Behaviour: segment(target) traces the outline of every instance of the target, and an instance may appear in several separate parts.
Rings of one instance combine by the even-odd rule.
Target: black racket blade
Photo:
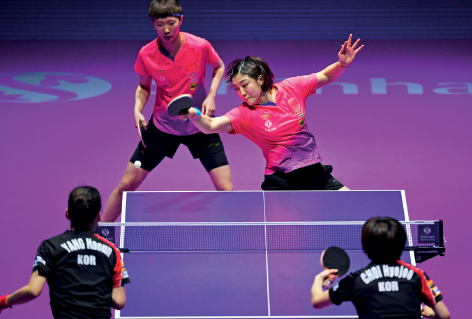
[[[329,269],[337,269],[338,271],[337,276],[341,277],[345,275],[348,271],[350,266],[350,259],[348,255],[344,250],[340,248],[335,246],[331,246],[325,250],[322,260],[324,268]]]
[[[185,114],[187,113],[189,108],[192,107],[193,102],[192,97],[190,94],[184,94],[179,96],[174,99],[169,103],[167,108],[168,114],[172,116],[176,116],[180,114]]]

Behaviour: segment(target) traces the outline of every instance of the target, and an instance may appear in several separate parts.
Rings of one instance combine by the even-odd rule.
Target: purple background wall
[[[300,39],[343,39],[346,33],[362,34],[363,39],[470,39],[472,32],[472,0],[445,1],[441,0],[403,0],[387,1],[365,0],[352,1],[346,0],[257,0],[222,1],[218,0],[181,0],[184,11],[185,28],[195,34],[211,40],[238,40],[257,39],[261,40]],[[147,40],[154,36],[154,30],[150,28],[147,13],[150,0],[83,0],[74,2],[58,0],[18,0],[12,1],[2,0],[0,8],[0,40]]]
[[[466,265],[472,261],[469,234],[471,204],[468,193],[470,175],[472,95],[471,62],[472,43],[468,40],[364,40],[365,47],[352,66],[336,83],[322,89],[322,93],[308,99],[307,122],[317,141],[324,163],[334,165],[334,175],[352,189],[405,189],[411,219],[444,219],[447,257],[433,259],[421,265],[435,281],[442,292],[454,318],[468,318],[468,307],[463,301],[472,283],[467,274]],[[37,247],[42,240],[68,228],[64,214],[68,194],[73,187],[84,184],[95,185],[102,194],[104,203],[121,178],[128,160],[138,142],[133,122],[134,93],[138,79],[133,67],[138,49],[150,39],[141,41],[61,42],[2,42],[0,65],[0,147],[2,156],[0,194],[0,295],[11,292],[27,283]],[[225,63],[246,55],[260,55],[270,63],[277,79],[315,72],[336,61],[341,40],[228,41],[214,40],[213,44]],[[212,185],[199,161],[194,161],[186,148],[181,146],[173,160],[165,159],[143,184],[140,190],[214,190]],[[237,190],[258,190],[262,179],[264,161],[258,148],[242,136],[222,135]],[[3,318],[51,318],[46,289],[36,301],[1,313]],[[217,97],[217,116],[240,104],[236,94],[222,86]],[[12,81],[11,74],[30,73],[16,80],[33,82],[41,76],[34,72],[72,73],[72,75],[50,74],[37,85]],[[84,93],[96,92],[104,94],[78,100],[75,93],[67,93],[66,89]],[[105,80],[85,89],[81,87],[93,80],[84,76]],[[387,86],[383,95],[382,78],[388,83],[409,83],[409,90],[405,84]],[[150,116],[151,106],[147,105],[144,113]],[[62,84],[62,89],[51,88]]]

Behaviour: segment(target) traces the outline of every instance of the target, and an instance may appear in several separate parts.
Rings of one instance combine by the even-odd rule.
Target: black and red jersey
[[[331,300],[334,304],[338,305],[345,301],[352,301],[356,309],[360,319],[383,318],[421,319],[421,304],[424,303],[429,306],[432,307],[443,298],[441,293],[424,271],[400,260],[391,265],[370,263],[367,267],[350,274],[329,290],[329,295]]]
[[[129,282],[129,278],[121,258],[120,253],[113,244],[92,231],[67,231],[62,234],[43,241],[37,251],[37,256],[34,263],[33,270],[46,277],[50,292],[50,302],[54,318],[111,318],[112,289]]]

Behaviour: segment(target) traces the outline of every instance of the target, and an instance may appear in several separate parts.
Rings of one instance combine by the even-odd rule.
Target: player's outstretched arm
[[[142,114],[142,111],[145,105],[149,98],[151,90],[152,78],[151,76],[146,76],[140,75],[140,79],[139,84],[136,90],[135,99],[135,105],[134,109],[135,123],[136,129],[138,125],[138,121],[141,122],[144,129],[147,129],[147,124],[146,120]]]
[[[25,286],[8,296],[7,297],[2,308],[0,304],[0,311],[6,307],[4,306],[10,307],[14,305],[22,304],[30,301],[34,299],[40,295],[46,281],[46,277],[39,275],[38,270],[33,272],[28,285]]]
[[[125,290],[123,286],[121,286],[119,287],[113,288],[112,293],[112,307],[115,309],[120,310],[124,308],[126,303],[126,297]]]
[[[312,297],[311,300],[312,304],[315,309],[319,309],[323,308],[332,304],[332,302],[329,296],[329,290],[323,291],[323,284],[326,279],[333,274],[337,273],[337,269],[332,269],[330,270],[325,270],[320,273],[315,277],[314,282],[311,289],[311,293]]]
[[[212,118],[208,116],[201,114],[201,111],[192,107],[188,110],[188,114],[184,115],[178,115],[183,120],[187,119],[193,122],[196,127],[201,131],[206,134],[215,133],[226,133],[232,131],[233,127],[229,118],[225,116],[223,116]]]
[[[360,39],[358,39],[352,46],[352,33],[348,39],[341,47],[340,51],[338,53],[338,57],[339,61],[330,65],[323,70],[317,73],[316,74],[318,81],[317,87],[319,88],[326,85],[331,83],[337,79],[350,65],[354,59],[356,55],[365,45],[361,45],[357,50],[356,48],[359,43]]]

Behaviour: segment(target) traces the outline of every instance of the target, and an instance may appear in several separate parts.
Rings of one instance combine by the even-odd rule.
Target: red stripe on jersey
[[[122,273],[121,270],[122,266],[121,261],[121,256],[120,252],[116,247],[114,244],[97,234],[94,234],[98,239],[102,241],[111,246],[114,250],[117,257],[113,272],[113,288],[116,288],[121,286]]]
[[[436,303],[433,293],[430,288],[423,270],[419,268],[417,268],[401,260],[398,260],[398,263],[414,271],[419,277],[421,282],[421,286],[422,302],[431,307],[433,307]]]

